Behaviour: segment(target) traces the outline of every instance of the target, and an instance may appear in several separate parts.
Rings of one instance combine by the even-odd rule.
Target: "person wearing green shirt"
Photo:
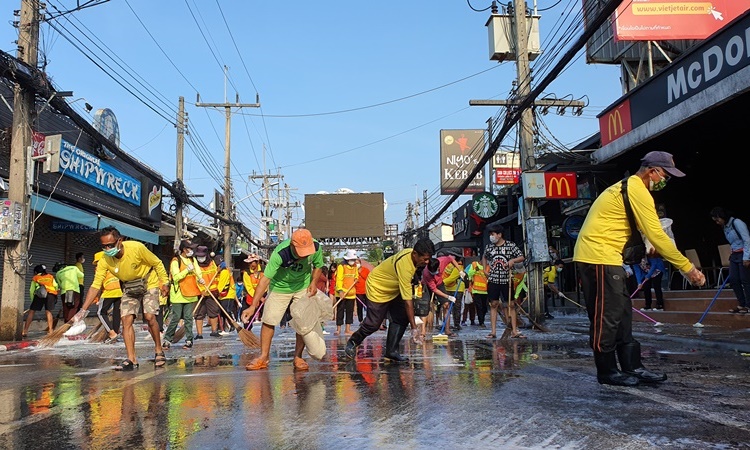
[[[83,277],[83,273],[75,264],[70,264],[57,271],[55,277],[57,282],[60,287],[60,292],[62,301],[63,315],[65,322],[69,321],[79,310],[81,304],[79,280]]]
[[[324,263],[322,252],[322,248],[307,229],[298,229],[292,234],[291,238],[280,242],[270,256],[262,277],[255,290],[252,303],[242,314],[241,319],[244,323],[248,323],[258,308],[264,295],[268,292],[263,308],[261,335],[261,354],[246,366],[246,370],[255,370],[266,369],[270,360],[270,349],[275,330],[290,305],[305,296],[313,297],[317,291],[317,284],[310,281],[319,279]],[[296,333],[294,368],[298,370],[308,370],[309,366],[302,356],[305,345],[301,335]]]

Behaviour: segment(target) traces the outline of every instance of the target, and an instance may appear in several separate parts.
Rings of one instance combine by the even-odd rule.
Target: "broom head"
[[[446,342],[448,341],[448,337],[446,334],[440,333],[439,334],[433,335],[432,338],[433,342]]]
[[[243,328],[237,321],[233,321],[234,326],[238,333],[239,337],[241,341],[246,347],[256,349],[260,348],[260,340],[258,336],[248,329]]]
[[[89,338],[91,342],[98,343],[104,342],[104,341],[108,336],[109,334],[105,328],[102,327]]]
[[[185,327],[183,326],[176,330],[172,339],[172,344],[179,342],[185,335]]]
[[[86,338],[87,339],[91,339],[94,334],[95,334],[99,331],[102,326],[101,322],[95,326],[92,330],[87,333]]]
[[[68,331],[74,322],[72,321],[67,322],[60,327],[51,332],[39,340],[37,346],[40,347],[51,347],[60,341],[64,335],[64,333]]]

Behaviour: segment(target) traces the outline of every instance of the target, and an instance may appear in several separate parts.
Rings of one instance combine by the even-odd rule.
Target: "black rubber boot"
[[[631,342],[631,343],[620,345],[617,349],[617,353],[620,364],[624,373],[634,376],[643,382],[647,382],[652,383],[667,381],[667,375],[665,374],[651,372],[645,369],[641,361],[641,355],[640,351],[641,347],[639,342]]]
[[[636,377],[622,372],[618,370],[616,358],[614,351],[604,353],[594,351],[594,358],[597,371],[597,379],[600,384],[604,384],[620,386],[626,386],[630,387],[639,385],[639,379]]]
[[[347,342],[345,349],[345,354],[346,358],[350,360],[354,360],[356,358],[357,350],[357,344],[350,338]]]
[[[406,327],[395,323],[391,321],[388,326],[388,329],[386,343],[386,349],[385,358],[397,362],[408,362],[408,357],[402,356],[398,351],[401,339],[405,331]]]

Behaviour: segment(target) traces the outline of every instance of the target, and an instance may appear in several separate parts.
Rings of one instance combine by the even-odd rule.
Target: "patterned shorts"
[[[158,314],[159,310],[159,299],[160,291],[158,287],[149,289],[142,297],[125,295],[124,293],[121,302],[121,317],[129,315],[133,315],[137,316],[142,309],[144,314]]]

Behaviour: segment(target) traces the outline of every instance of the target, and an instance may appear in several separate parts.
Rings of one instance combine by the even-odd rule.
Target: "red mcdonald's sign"
[[[575,172],[547,172],[544,174],[545,180],[546,199],[574,199],[578,198],[577,187],[577,177]]]
[[[599,119],[601,145],[604,146],[615,140],[632,130],[632,124],[631,119],[629,99],[626,99],[620,104],[603,115]]]

